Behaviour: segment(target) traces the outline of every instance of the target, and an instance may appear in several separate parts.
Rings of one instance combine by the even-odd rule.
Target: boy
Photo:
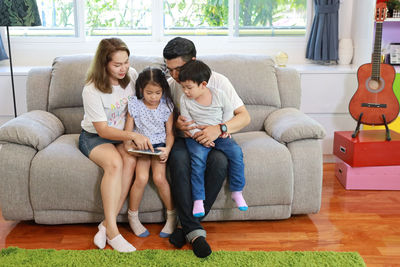
[[[219,125],[222,133],[210,146],[206,146],[191,138],[186,138],[185,142],[191,158],[191,170],[192,196],[194,201],[193,208],[193,215],[196,217],[203,217],[205,213],[203,201],[205,200],[204,181],[204,176],[208,154],[213,147],[223,152],[228,159],[229,166],[228,173],[232,198],[240,210],[245,211],[248,207],[242,195],[242,191],[245,184],[243,154],[241,149],[237,143],[233,140],[227,132],[227,127],[225,123],[234,117],[234,109],[225,92],[216,88],[207,87],[208,82],[211,75],[211,70],[206,64],[198,60],[192,60],[184,65],[179,74],[179,79],[184,93],[180,100],[180,107],[181,115],[195,122],[190,126],[201,125]],[[189,131],[193,135],[200,130],[195,128]]]

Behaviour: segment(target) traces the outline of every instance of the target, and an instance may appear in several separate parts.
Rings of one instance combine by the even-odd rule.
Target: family
[[[204,63],[196,59],[196,49],[192,41],[185,38],[177,37],[168,42],[163,51],[163,56],[169,75],[159,68],[147,67],[139,74],[131,67],[129,62],[130,52],[126,44],[118,38],[104,39],[100,42],[88,73],[85,86],[82,93],[84,112],[84,117],[81,123],[82,131],[79,138],[79,148],[83,154],[102,168],[104,172],[100,187],[104,211],[104,219],[98,226],[98,231],[94,237],[94,244],[102,250],[108,243],[113,249],[122,252],[132,252],[137,249],[118,232],[117,217],[129,193],[128,222],[134,234],[140,237],[147,237],[150,233],[139,221],[139,206],[151,172],[153,181],[166,210],[166,222],[159,235],[170,240],[168,241],[179,249],[189,241],[195,255],[202,258],[207,257],[212,251],[206,240],[206,232],[200,223],[210,210],[227,175],[232,198],[239,210],[246,211],[248,207],[242,193],[245,184],[243,154],[241,148],[229,135],[240,130],[250,123],[250,116],[243,103],[230,82],[226,77],[213,71]],[[162,154],[155,156],[127,152],[132,148],[142,150],[160,150]],[[168,163],[170,174],[170,182],[166,177],[166,167]]]

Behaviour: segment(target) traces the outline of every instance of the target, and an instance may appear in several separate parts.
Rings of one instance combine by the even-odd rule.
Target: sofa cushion
[[[88,70],[93,59],[93,54],[81,55],[63,56],[55,58],[52,67],[52,75],[49,93],[49,111],[58,108],[79,107],[83,105],[82,98],[82,91],[85,84],[86,76]],[[163,62],[161,57],[149,56],[130,56],[130,64],[139,72],[148,66],[161,67]]]
[[[64,133],[64,127],[60,120],[52,114],[48,112],[40,110],[35,110],[21,115],[14,119],[9,121],[0,127],[0,142],[2,141],[29,146],[41,151],[44,148],[58,137]]]
[[[51,79],[52,67],[36,67],[30,69],[27,79],[26,84],[26,103],[28,111],[37,110],[43,110],[48,111],[48,101],[49,87]]]
[[[293,68],[281,67],[276,68],[276,73],[278,81],[278,84],[281,102],[281,108],[289,107],[293,107],[299,109],[300,109],[301,97],[301,87],[300,76],[296,69]]]
[[[151,67],[164,69],[165,65],[162,57],[160,56],[142,56],[134,55],[130,57],[130,62],[132,67],[139,73],[145,68],[151,66]]]
[[[81,128],[80,124],[83,118],[83,110],[82,91],[85,84],[86,74],[93,59],[93,55],[83,55],[63,56],[55,58],[53,63],[49,93],[49,110],[57,116],[63,122],[67,134],[75,134],[80,132]],[[163,61],[161,57],[151,56],[130,56],[130,64],[139,72],[143,70],[146,67],[151,66],[161,68],[163,65]]]
[[[82,120],[84,115],[84,111],[83,107],[72,107],[68,108],[57,108],[53,110],[52,109],[52,113],[58,117],[62,122],[64,126],[66,135],[67,134],[78,134],[82,131],[81,122]]]
[[[78,147],[79,134],[73,134],[69,135],[64,135],[60,137],[42,151],[38,152],[32,162],[30,181],[30,192],[33,209],[38,211],[51,210],[69,210],[86,211],[98,213],[103,213],[103,208],[101,198],[100,185],[103,174],[103,170],[92,161],[81,153]],[[140,209],[143,212],[161,210],[163,206],[154,185],[150,182],[145,191]],[[126,213],[126,206],[121,212]]]
[[[0,144],[0,202],[2,217],[8,220],[30,220],[34,218],[34,214],[32,208],[29,193],[30,193],[29,182],[31,162],[37,151],[33,148],[28,146],[10,143],[5,144]]]
[[[241,132],[260,130],[263,128],[263,118],[273,110],[281,106],[278,84],[273,61],[268,56],[240,55],[223,55],[219,56],[214,55],[198,57],[207,63],[214,70],[225,75],[232,83],[248,109],[252,119],[251,123]],[[93,55],[75,55],[58,57],[54,60],[52,71],[49,93],[49,110],[61,119],[68,134],[80,133],[80,124],[83,117],[82,104],[82,92],[87,71],[93,58]],[[163,58],[158,56],[137,56],[135,55],[130,57],[131,65],[139,72],[149,66],[163,68],[164,65]],[[70,118],[70,114],[75,115]]]
[[[266,132],[272,136],[276,140],[280,142],[285,142],[287,143],[299,140],[306,139],[320,139],[324,138],[326,134],[324,128],[316,121],[305,114],[299,110],[295,108],[283,108],[273,112],[266,119],[264,124]]]
[[[255,55],[208,55],[206,56],[199,56],[199,59],[203,61],[210,66],[211,69],[224,75],[230,80],[238,94],[242,99],[245,104],[252,105],[261,105],[277,107],[281,106],[277,80],[273,61],[269,56]]]
[[[243,190],[243,194],[249,207],[255,206],[276,205],[290,205],[292,201],[293,189],[293,172],[291,155],[286,146],[278,142],[262,131],[254,131],[256,132],[238,133],[233,135],[234,140],[239,144],[242,149],[244,157],[246,185]],[[212,208],[220,209],[223,208],[231,208],[235,207],[233,202],[230,197],[229,185],[226,182],[219,194],[217,199]]]
[[[83,106],[82,92],[85,82],[86,74],[94,55],[73,55],[71,56],[63,56],[55,58],[52,67],[52,75],[48,97],[49,99],[49,112],[56,108],[75,107]]]
[[[264,126],[265,118],[269,116],[269,114],[270,114],[276,110],[276,108],[271,106],[253,105],[245,105],[247,110],[248,111],[251,118],[249,125],[248,125],[239,131],[240,132],[260,131],[264,131]]]

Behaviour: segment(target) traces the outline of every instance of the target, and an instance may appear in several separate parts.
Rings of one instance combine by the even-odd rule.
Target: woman
[[[128,101],[134,94],[134,84],[138,74],[134,69],[129,67],[129,50],[124,42],[118,38],[102,39],[98,47],[93,61],[88,73],[85,86],[82,93],[84,110],[84,117],[81,123],[82,131],[79,140],[79,148],[86,156],[102,168],[104,172],[101,184],[101,191],[105,220],[98,225],[99,230],[94,239],[95,245],[103,249],[107,243],[116,250],[122,252],[131,252],[137,250],[120,235],[116,221],[117,216],[129,191],[136,163],[135,157],[126,152],[126,147],[134,146],[139,149],[153,149],[148,138],[132,131],[133,123],[132,118],[127,115],[127,107]]]

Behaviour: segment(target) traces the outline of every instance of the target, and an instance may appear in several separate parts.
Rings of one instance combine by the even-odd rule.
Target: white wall
[[[353,15],[351,27],[351,31],[354,45],[354,50],[353,65],[358,68],[362,64],[371,62],[371,58],[373,47],[373,41],[374,19],[374,11],[376,0],[354,0],[353,7]]]
[[[352,24],[353,12],[353,6],[354,0],[342,0],[340,1],[339,22],[339,39],[346,38],[351,38],[352,33],[351,32],[351,27],[348,26]]]

